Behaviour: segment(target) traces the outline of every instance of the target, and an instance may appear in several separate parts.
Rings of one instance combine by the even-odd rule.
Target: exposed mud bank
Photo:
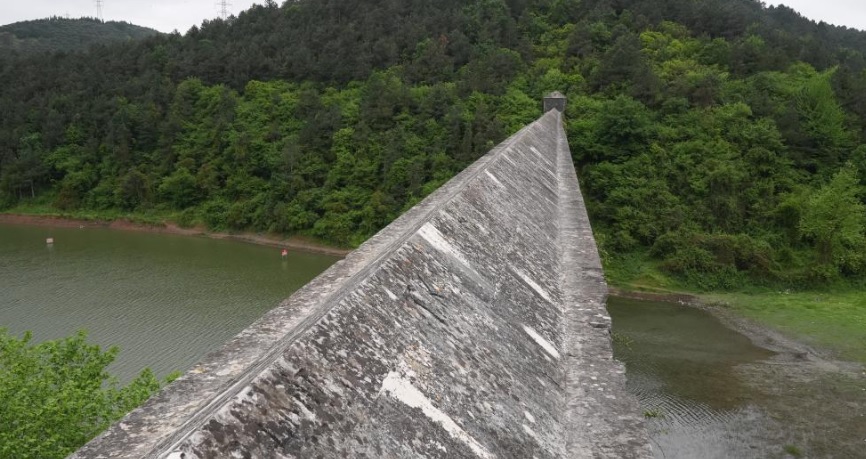
[[[613,289],[609,308],[619,340],[617,357],[626,363],[629,389],[640,397],[657,458],[716,458],[741,457],[794,458],[798,457],[833,458],[862,457],[866,430],[866,373],[861,363],[840,359],[834,351],[803,343],[804,337],[780,333],[771,327],[740,316],[736,310],[722,303],[707,303],[699,297],[685,294],[651,294]]]
[[[137,223],[122,219],[112,221],[75,219],[53,216],[10,214],[0,214],[0,224],[13,224],[70,228],[105,228],[118,230],[206,237],[214,239],[226,239],[255,244],[344,257],[352,250],[331,247],[298,237],[282,238],[276,236],[251,233],[234,233],[212,232],[199,227],[191,228],[183,228],[171,222],[165,222],[160,225],[153,225]]]
[[[805,364],[811,363],[827,369],[833,369],[842,370],[845,374],[863,376],[863,365],[855,362],[849,362],[837,359],[833,350],[806,344],[795,337],[784,334],[768,326],[746,318],[729,309],[726,304],[708,302],[697,296],[684,293],[662,293],[638,292],[610,287],[610,295],[622,298],[650,301],[666,302],[694,307],[710,312],[728,327],[746,336],[756,345],[775,352],[779,354],[780,358],[790,363]]]

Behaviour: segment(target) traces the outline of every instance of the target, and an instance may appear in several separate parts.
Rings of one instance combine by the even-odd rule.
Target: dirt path
[[[222,239],[233,240],[260,245],[270,246],[342,257],[347,255],[351,250],[330,247],[299,237],[282,238],[277,236],[251,233],[233,233],[211,232],[199,227],[193,228],[182,228],[171,222],[165,222],[161,225],[149,225],[136,223],[123,219],[111,221],[73,219],[60,217],[50,216],[10,214],[0,214],[0,224],[13,224],[70,228],[104,228],[116,230],[157,233],[206,237],[214,239]]]

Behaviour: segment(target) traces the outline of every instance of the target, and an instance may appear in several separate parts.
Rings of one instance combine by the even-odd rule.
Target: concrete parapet
[[[651,453],[635,400],[624,391],[624,367],[613,359],[605,303],[607,289],[562,126],[560,110],[551,110],[497,147],[188,372],[73,455],[77,458],[141,457],[196,458],[223,457],[442,457],[520,458],[649,457]]]

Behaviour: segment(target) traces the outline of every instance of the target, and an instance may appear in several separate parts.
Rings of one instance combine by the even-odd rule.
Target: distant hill
[[[848,280],[866,284],[866,32],[814,22],[785,6],[769,7],[755,0],[294,0],[266,0],[229,19],[207,20],[185,32],[117,42],[78,53],[0,55],[0,210],[47,203],[64,212],[139,212],[220,230],[268,231],[309,236],[343,246],[359,244],[510,134],[540,115],[539,96],[555,89],[568,96],[567,132],[596,236],[613,275],[655,277],[655,271],[633,267],[644,261],[700,290],[727,289],[748,284],[786,288]]]
[[[125,41],[149,37],[158,34],[156,30],[123,22],[104,22],[91,18],[70,19],[55,17],[51,18],[18,22],[0,27],[0,53],[14,51],[24,54],[48,51],[72,51],[85,50],[95,44],[100,44]]]

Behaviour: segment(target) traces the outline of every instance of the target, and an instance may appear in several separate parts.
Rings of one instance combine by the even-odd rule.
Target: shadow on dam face
[[[612,358],[610,323],[605,307],[607,289],[562,124],[565,97],[554,93],[544,99],[545,114],[501,144],[266,315],[139,408],[74,454],[72,458],[131,457],[206,458],[213,457],[478,457],[482,458],[651,457],[651,451],[636,401],[624,390],[624,367]]]

